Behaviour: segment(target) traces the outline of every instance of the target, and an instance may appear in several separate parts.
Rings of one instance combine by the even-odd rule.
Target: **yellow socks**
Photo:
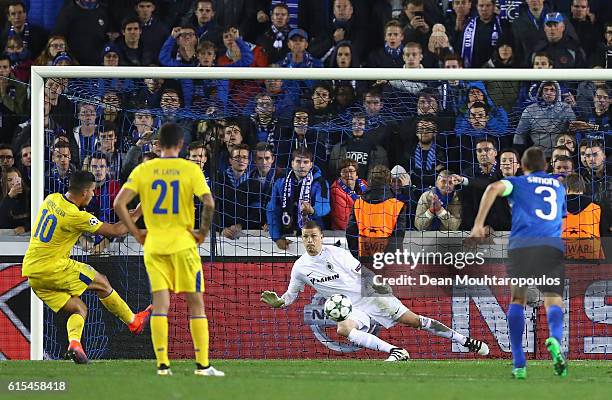
[[[80,342],[84,325],[84,318],[79,314],[72,314],[67,321],[67,326],[68,336],[69,342],[75,340]]]
[[[110,295],[104,298],[100,298],[100,300],[106,309],[110,312],[116,316],[123,322],[128,325],[132,322],[134,318],[134,314],[124,300],[119,296],[115,290],[113,290]]]
[[[194,316],[189,319],[190,330],[194,346],[196,362],[204,367],[209,367],[209,338],[208,321],[206,316]]]
[[[150,320],[151,336],[157,361],[158,368],[162,364],[169,366],[168,351],[168,320],[166,314],[152,314]]]

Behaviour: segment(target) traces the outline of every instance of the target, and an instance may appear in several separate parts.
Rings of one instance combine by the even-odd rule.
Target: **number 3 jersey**
[[[562,220],[567,213],[565,188],[562,183],[553,176],[543,172],[535,172],[529,175],[503,178],[502,182],[507,186],[504,195],[508,198],[512,211],[512,225],[510,238],[509,249],[544,245],[556,247],[563,251],[564,247],[561,237],[562,227]]]
[[[29,276],[49,274],[63,270],[65,266],[62,261],[67,260],[74,245],[81,234],[86,233],[95,233],[103,223],[88,212],[81,210],[61,193],[53,193],[46,197],[41,206],[36,219],[31,239],[23,261],[22,270],[22,276]]]
[[[287,306],[294,302],[306,284],[311,286],[321,295],[328,298],[335,294],[342,294],[346,296],[355,304],[362,298],[361,285],[361,264],[349,252],[336,246],[324,245],[320,254],[313,256],[304,254],[295,262],[291,272],[291,279],[286,293],[281,296]]]
[[[155,158],[139,165],[133,170],[123,188],[131,190],[139,195],[143,214],[147,230],[144,251],[153,254],[172,254],[195,245],[195,240],[191,232],[194,228],[195,220],[194,195],[199,197],[211,192],[207,184],[203,173],[197,164],[181,158]]]

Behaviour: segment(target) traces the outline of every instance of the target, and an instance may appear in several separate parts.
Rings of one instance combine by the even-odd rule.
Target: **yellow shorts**
[[[150,281],[152,292],[163,290],[170,290],[176,293],[183,292],[204,292],[204,282],[202,270],[202,264],[197,247],[194,246],[172,254],[149,254],[145,251],[144,258],[144,262]]]
[[[61,310],[71,297],[79,296],[84,292],[95,277],[96,270],[87,264],[68,259],[64,263],[61,270],[51,274],[42,276],[29,277],[29,284],[38,297],[55,312]]]

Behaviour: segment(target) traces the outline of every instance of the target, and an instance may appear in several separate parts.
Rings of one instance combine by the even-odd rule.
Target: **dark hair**
[[[293,160],[298,157],[303,158],[307,158],[311,161],[314,161],[313,154],[312,152],[309,148],[302,146],[299,147],[293,150],[292,155],[292,160]]]
[[[313,220],[308,220],[302,227],[302,231],[306,229],[318,229],[322,234],[322,229],[320,225],[315,221]]]
[[[14,6],[21,5],[24,11],[27,12],[27,9],[25,5],[25,2],[20,0],[11,0],[6,4],[7,16],[8,14],[8,9],[10,6]]]
[[[109,164],[106,154],[105,154],[101,152],[95,152],[90,155],[90,162],[94,159],[105,160],[107,165]]]
[[[558,155],[553,161],[552,159],[553,165],[555,162],[564,161],[570,161],[572,164],[572,168],[573,166],[574,161],[572,157],[564,155]]]
[[[5,53],[1,52],[3,53],[0,53],[0,61],[3,60],[5,60],[9,62],[10,65],[11,62],[10,57]]]
[[[85,190],[90,188],[95,182],[95,178],[93,174],[88,171],[78,170],[73,172],[70,178],[69,186],[68,191],[69,191],[75,194],[79,193]]]
[[[546,159],[543,150],[539,147],[532,146],[526,150],[523,154],[521,161],[524,170],[527,170],[533,172],[546,170]]]
[[[448,61],[457,61],[460,66],[463,66],[463,61],[461,57],[458,54],[454,53],[449,53],[443,60],[443,65]]]
[[[8,144],[4,143],[0,143],[0,150],[11,150],[12,153],[14,153],[12,146]]]
[[[108,132],[112,131],[116,133],[114,134],[117,134],[117,125],[112,121],[104,121],[103,125],[100,127],[99,132]]]
[[[31,143],[30,142],[26,142],[21,145],[19,149],[19,153],[21,153],[23,150],[24,149],[28,147],[31,147]]]
[[[582,147],[598,147],[603,150],[606,148],[604,146],[599,140],[586,138],[580,141],[578,148],[579,149]]]
[[[509,153],[513,153],[516,157],[517,163],[520,159],[520,155],[518,151],[516,149],[512,148],[503,148],[499,153],[501,158],[501,154],[511,152]]]
[[[483,108],[487,114],[488,116],[489,114],[489,109],[486,103],[479,101],[475,101],[470,108],[470,110],[474,108]]]
[[[398,19],[391,19],[385,24],[383,32],[386,33],[387,29],[391,27],[397,27],[401,29],[402,31],[403,27],[401,23]]]
[[[285,9],[288,13],[290,12],[289,9],[288,5],[286,3],[282,2],[283,3],[279,3],[272,5],[271,10],[272,13],[276,7],[277,8],[280,7]]]
[[[193,141],[188,145],[188,149],[186,150],[190,151],[196,149],[202,148],[206,148],[206,147],[203,141]]]
[[[391,181],[391,173],[388,167],[381,164],[376,165],[370,170],[368,178],[368,185],[372,187],[379,187],[389,185]]]
[[[232,147],[230,151],[230,157],[233,157],[234,152],[236,151],[245,150],[249,153],[250,149],[249,145],[245,143],[241,143]]]
[[[346,168],[350,166],[354,166],[357,170],[358,166],[357,161],[351,158],[345,158],[341,160],[339,165],[338,172],[339,174],[342,170],[342,169]]]
[[[478,139],[474,145],[474,147],[475,149],[477,145],[481,143],[490,143],[497,152],[497,147],[494,139],[490,137],[484,137],[479,139]]]
[[[140,28],[140,21],[137,16],[133,15],[131,16],[125,17],[121,22],[121,30],[124,31],[127,25],[133,23],[138,23]]]
[[[583,178],[579,174],[575,173],[570,173],[565,177],[564,181],[567,191],[570,191],[578,193],[584,193],[586,189],[586,186]]]
[[[273,154],[274,154],[274,150],[272,146],[269,143],[265,142],[258,142],[254,148],[253,151],[254,153],[263,151],[266,152],[270,152]]]
[[[159,141],[160,147],[165,149],[175,147],[179,145],[184,136],[182,128],[178,124],[174,123],[164,123],[159,130]]]

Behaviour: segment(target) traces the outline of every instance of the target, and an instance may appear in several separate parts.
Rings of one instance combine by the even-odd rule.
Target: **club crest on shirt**
[[[327,265],[327,269],[331,271],[335,270],[334,269],[333,265],[332,264],[328,262]]]

